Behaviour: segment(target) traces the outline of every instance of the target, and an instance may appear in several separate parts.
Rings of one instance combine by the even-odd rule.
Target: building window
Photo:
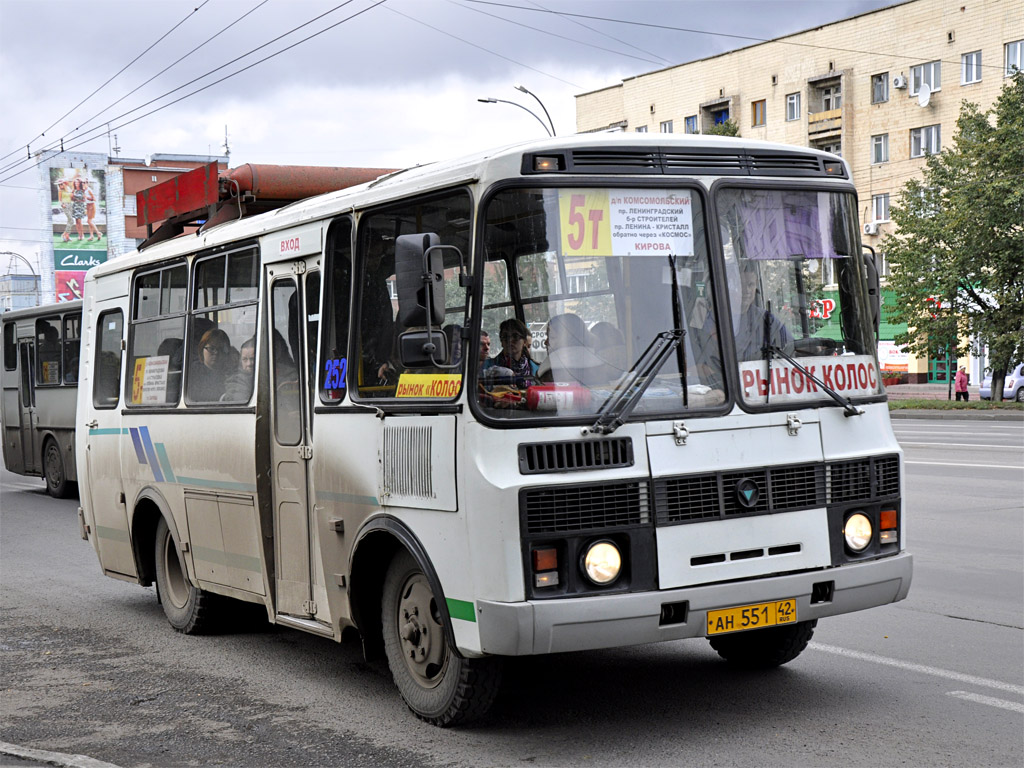
[[[801,95],[800,92],[789,94],[786,97],[786,120],[789,121],[799,120],[801,116]]]
[[[823,88],[821,92],[822,98],[822,111],[828,111],[841,108],[842,104],[841,87],[839,84]]]
[[[980,82],[982,78],[981,65],[982,67],[982,53],[980,50],[962,55],[961,80],[962,85]]]
[[[927,85],[932,93],[941,89],[941,61],[934,61],[926,64],[916,66],[911,68],[910,83],[910,95],[913,96],[917,95],[922,85]]]
[[[1005,63],[1004,76],[1009,77],[1013,75],[1016,71],[1024,70],[1024,40],[1020,40],[1008,43],[1004,46],[1005,50]]]
[[[872,103],[881,103],[889,101],[889,73],[885,72],[872,76],[871,86],[872,90]]]
[[[688,134],[694,134],[698,133],[698,117],[694,114],[693,116],[684,117],[684,132]]]
[[[640,133],[646,133],[648,132],[648,128],[645,124],[644,126],[637,126],[635,130],[635,132]]]
[[[842,157],[841,146],[841,142],[837,142],[824,144],[819,147],[822,151],[831,153],[838,156]]]
[[[674,121],[670,120],[660,122],[660,133],[673,133],[673,122]]]
[[[873,217],[873,222],[885,222],[889,221],[889,200],[890,196],[887,194],[872,195]]]
[[[714,125],[721,125],[726,123],[729,119],[729,113],[728,109],[723,109],[713,113],[713,119]]]
[[[889,158],[888,133],[872,136],[871,143],[871,160],[872,164],[876,164],[888,162]]]
[[[938,153],[940,150],[940,125],[933,125],[911,130],[911,157],[915,158],[930,154]]]
[[[765,100],[761,100],[752,102],[752,126],[756,127],[765,125],[766,120],[765,116],[766,110],[766,104]]]

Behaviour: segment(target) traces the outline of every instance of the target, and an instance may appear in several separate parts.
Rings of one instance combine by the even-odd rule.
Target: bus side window
[[[61,322],[59,317],[51,317],[36,320],[37,356],[36,383],[42,385],[56,385],[62,382],[61,369],[62,347],[60,326]]]
[[[63,345],[64,383],[69,384],[77,384],[78,379],[81,321],[81,314],[65,315],[64,322]]]
[[[324,324],[322,330],[324,340],[320,366],[319,378],[320,400],[326,403],[336,403],[344,401],[348,368],[348,357],[347,350],[350,308],[351,284],[351,239],[352,223],[346,218],[333,223],[328,236],[327,270],[325,274],[326,279]]]
[[[4,324],[3,329],[3,352],[4,366],[5,370],[15,370],[17,366],[17,351],[15,337],[15,322],[9,322]]]
[[[97,335],[98,339],[95,363],[93,402],[96,408],[114,408],[119,400],[122,355],[121,346],[123,331],[123,315],[120,309],[106,312],[100,315],[97,326]]]

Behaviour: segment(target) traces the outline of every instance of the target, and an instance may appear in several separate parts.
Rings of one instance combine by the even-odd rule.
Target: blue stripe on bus
[[[138,429],[136,428],[130,428],[130,432],[137,457],[138,462],[143,465],[147,464],[147,460],[141,441]]]
[[[129,434],[129,428],[92,428],[88,431],[90,436],[97,435],[116,435]]]
[[[157,455],[167,481],[173,483],[177,482],[167,455],[164,443],[156,443],[155,447]]]
[[[146,454],[153,472],[156,482],[163,482],[164,478],[160,468],[158,460],[149,434],[148,427],[143,426],[138,429],[142,439]]]

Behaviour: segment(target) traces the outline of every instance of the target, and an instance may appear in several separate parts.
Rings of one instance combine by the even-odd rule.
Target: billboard
[[[105,171],[86,168],[50,168],[50,191],[53,231],[55,297],[57,301],[67,301],[80,298],[85,271],[107,260],[107,232]]]

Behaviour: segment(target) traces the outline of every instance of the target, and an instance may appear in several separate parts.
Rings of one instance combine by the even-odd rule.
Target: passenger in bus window
[[[611,323],[606,321],[599,321],[590,328],[590,332],[595,342],[595,351],[610,367],[614,376],[620,376],[628,370],[629,362],[624,338],[620,330]]]
[[[238,369],[226,378],[225,393],[220,400],[235,402],[245,402],[249,400],[253,389],[255,365],[255,337],[251,337],[242,344],[239,353],[239,362]]]
[[[158,347],[157,356],[168,356],[168,377],[165,395],[165,403],[176,403],[179,398],[181,386],[181,380],[183,365],[183,339],[171,337],[163,340]]]
[[[479,359],[480,366],[482,367],[489,356],[491,342],[489,333],[485,330],[481,330],[480,336]]]
[[[764,357],[766,309],[760,290],[760,273],[756,263],[741,263],[740,274],[740,311],[734,327],[737,355],[739,360],[755,360]],[[788,354],[792,354],[794,342],[788,329],[773,312],[768,317],[769,329],[769,339],[771,344],[782,349]]]
[[[499,337],[501,344],[501,350],[496,356],[485,361],[483,367],[488,379],[504,376],[513,380],[518,388],[522,389],[536,381],[538,367],[525,352],[525,347],[528,330],[525,324],[517,318],[508,318],[499,325]]]
[[[189,397],[194,402],[214,402],[219,400],[225,392],[225,383],[228,372],[226,369],[229,358],[230,340],[223,330],[215,328],[205,332],[200,340],[198,360],[192,360],[189,379]]]

